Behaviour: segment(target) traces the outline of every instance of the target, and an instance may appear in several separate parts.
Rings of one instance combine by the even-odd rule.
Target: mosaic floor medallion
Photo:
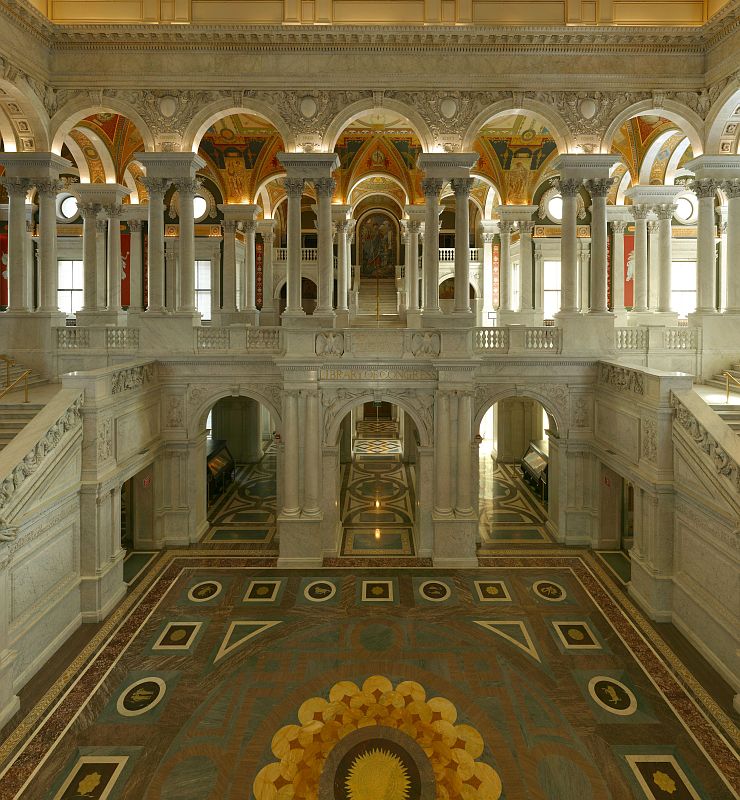
[[[637,700],[634,694],[627,686],[613,678],[606,676],[594,676],[588,683],[588,692],[596,703],[607,711],[618,716],[631,716],[637,709]]]
[[[394,598],[393,583],[391,580],[364,580],[362,583],[362,600],[365,602],[392,602]]]
[[[328,581],[318,580],[310,583],[304,588],[304,595],[306,599],[312,602],[319,603],[327,601],[334,597],[336,593],[336,585]]]
[[[533,584],[532,588],[535,594],[542,599],[551,602],[560,602],[566,599],[567,595],[565,588],[558,584],[551,581],[538,581]]]
[[[560,640],[565,648],[569,650],[600,650],[601,646],[588,624],[582,621],[558,621],[552,624]]]
[[[209,600],[214,599],[219,595],[222,589],[221,583],[214,581],[205,581],[197,584],[190,589],[188,593],[188,599],[194,602],[205,602]]]
[[[153,646],[153,650],[164,650],[177,651],[188,650],[191,646],[202,624],[201,622],[169,622]]]
[[[648,800],[710,800],[700,796],[694,788],[675,758],[670,755],[627,755],[626,759],[647,799]]]
[[[451,594],[451,589],[447,584],[440,581],[433,580],[429,580],[422,583],[419,587],[419,593],[424,599],[433,602],[442,602],[450,598]]]
[[[251,581],[243,598],[243,602],[248,603],[271,603],[276,600],[281,586],[282,581],[278,580],[256,580]]]
[[[482,602],[511,602],[511,597],[509,591],[503,581],[475,581],[474,583],[478,600]]]
[[[106,800],[111,794],[118,779],[128,760],[127,756],[83,756],[79,760],[71,773],[52,800],[77,800],[82,797],[91,800]]]
[[[126,717],[132,717],[142,715],[154,708],[164,697],[166,690],[166,684],[160,677],[151,676],[137,681],[126,688],[119,696],[116,707],[119,714]]]

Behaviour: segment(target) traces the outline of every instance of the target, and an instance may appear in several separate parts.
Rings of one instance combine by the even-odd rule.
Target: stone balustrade
[[[477,328],[473,330],[473,352],[484,354],[516,353],[532,352],[558,354],[562,352],[563,342],[562,330],[555,327],[532,327],[516,325],[496,328]]]
[[[647,346],[647,332],[645,328],[639,327],[617,327],[615,330],[615,346],[618,351],[635,350],[644,350]]]
[[[638,327],[621,327],[615,328],[615,349],[620,352],[646,353],[664,350],[671,351],[685,351],[695,353],[701,349],[701,328],[680,326],[674,327],[652,326],[640,326]]]
[[[138,351],[140,342],[138,329],[112,326],[87,326],[83,327],[60,327],[56,329],[56,344],[58,352],[73,351],[115,351],[128,353]]]
[[[261,327],[253,328],[237,326],[229,327],[203,327],[195,328],[195,349],[196,353],[221,352],[244,352],[279,353],[282,349],[282,329],[278,327]]]

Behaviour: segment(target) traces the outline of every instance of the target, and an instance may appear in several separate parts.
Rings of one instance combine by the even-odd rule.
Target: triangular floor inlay
[[[541,663],[540,657],[534,644],[531,636],[524,622],[520,621],[500,620],[492,620],[484,621],[474,620],[475,623],[508,641],[536,660]]]
[[[231,653],[249,640],[263,632],[281,623],[283,621],[233,621],[231,622],[218,651],[214,659],[214,664]]]

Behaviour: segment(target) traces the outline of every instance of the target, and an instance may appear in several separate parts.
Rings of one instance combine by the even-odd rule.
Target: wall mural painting
[[[381,279],[394,278],[398,253],[398,222],[390,214],[380,211],[374,211],[367,214],[359,223],[357,237],[357,247],[360,258],[361,274],[363,278]]]

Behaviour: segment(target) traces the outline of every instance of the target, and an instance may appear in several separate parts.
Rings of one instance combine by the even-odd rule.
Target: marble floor
[[[34,800],[259,800],[288,798],[362,800],[498,800],[730,800],[740,793],[739,731],[696,681],[666,641],[638,612],[595,555],[551,546],[546,550],[521,549],[483,556],[478,570],[389,569],[301,571],[262,568],[263,558],[212,549],[169,551],[160,556],[0,748],[0,797]]]

